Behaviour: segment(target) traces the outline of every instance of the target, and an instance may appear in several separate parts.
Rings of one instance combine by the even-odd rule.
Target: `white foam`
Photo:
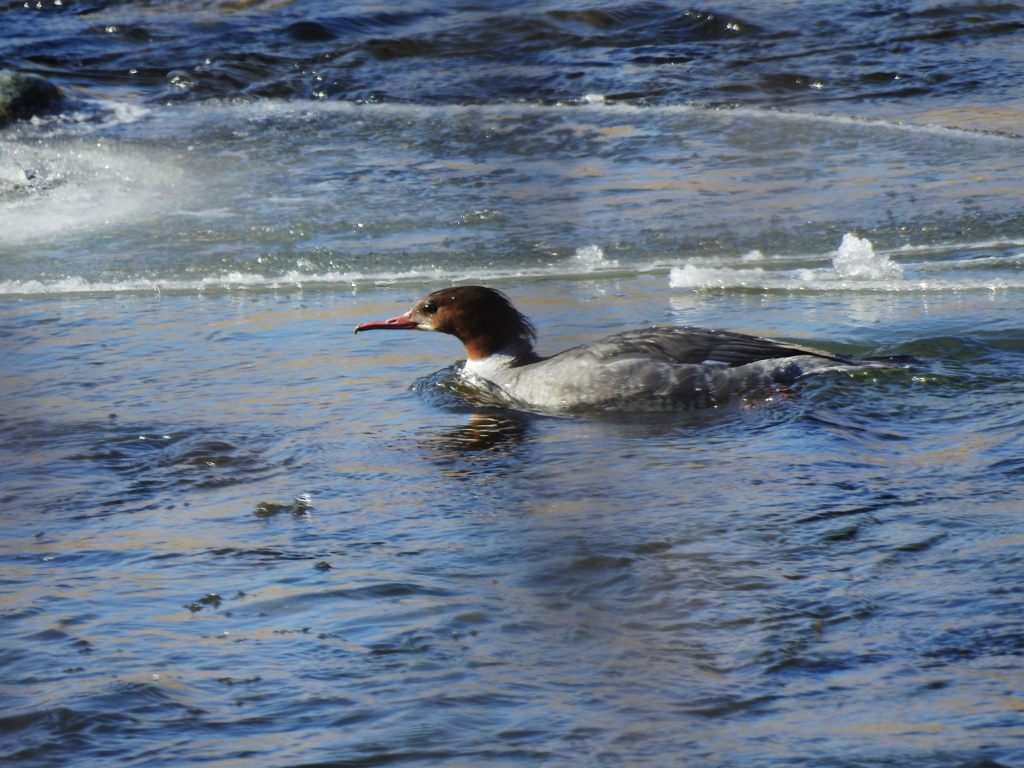
[[[110,109],[110,117],[108,118],[107,127],[111,124],[122,125],[127,125],[136,123],[149,117],[153,114],[152,110],[148,107],[135,103],[121,102],[113,102],[108,105]]]
[[[137,224],[164,211],[172,201],[187,198],[189,185],[184,174],[167,158],[154,157],[151,150],[144,153],[122,145],[109,146],[106,142],[73,140],[48,146],[2,142],[0,148],[5,159],[0,174],[4,182],[19,191],[0,206],[0,245],[17,245],[64,236],[76,236],[122,223]]]
[[[759,268],[744,269],[715,268],[698,266],[692,263],[687,263],[681,267],[671,269],[669,278],[670,286],[674,288],[705,289],[748,288],[755,288],[765,285],[765,271]]]
[[[803,292],[810,291],[833,292],[904,293],[930,293],[1020,290],[1024,289],[1024,278],[986,277],[970,279],[952,279],[945,277],[911,280],[848,278],[838,278],[829,270],[800,269],[794,272],[770,273],[761,270],[731,269],[704,269],[687,265],[670,270],[669,287],[693,291],[710,290],[723,290],[769,292]]]
[[[29,279],[0,281],[0,295],[38,295],[132,293],[213,293],[250,290],[289,290],[343,285],[354,290],[360,287],[373,285],[458,283],[468,281],[476,283],[537,278],[588,278],[623,274],[664,273],[667,267],[657,263],[622,268],[616,260],[607,259],[599,245],[579,247],[572,259],[549,264],[516,268],[474,267],[451,269],[432,266],[419,266],[401,270],[382,269],[375,271],[335,271],[313,272],[300,268],[278,274],[232,271],[190,279],[186,278],[131,276],[90,279],[80,276],[64,276],[50,280]]]
[[[486,283],[528,279],[591,279],[595,277],[669,273],[670,287],[694,292],[705,290],[729,290],[767,292],[841,291],[856,292],[941,293],[946,292],[1024,290],[1024,277],[984,276],[964,279],[961,271],[956,278],[946,275],[911,280],[840,278],[832,268],[783,270],[699,266],[691,263],[669,269],[660,263],[622,267],[612,263],[598,267],[561,263],[540,267],[501,269],[445,269],[428,267],[376,272],[338,271],[311,273],[295,270],[276,275],[236,271],[193,279],[152,278],[137,276],[91,280],[80,276],[66,276],[49,280],[0,280],[0,296],[148,293],[181,293],[214,294],[250,291],[286,291],[344,287],[353,291],[363,287],[401,284],[420,285],[450,284],[463,282]]]
[[[785,292],[824,291],[908,292],[995,291],[1024,289],[1024,277],[983,275],[976,278],[963,278],[963,272],[973,268],[983,269],[991,267],[1002,269],[1024,262],[1024,253],[1006,257],[984,257],[966,260],[954,259],[912,265],[912,274],[891,259],[889,253],[877,252],[869,240],[847,232],[836,251],[830,254],[831,266],[803,266],[770,269],[746,266],[706,266],[707,259],[691,258],[684,265],[672,267],[669,272],[669,287],[694,291],[707,290],[777,291]],[[956,244],[947,244],[945,251],[961,250]],[[741,257],[739,264],[747,264],[758,260]],[[825,261],[820,257],[807,256],[802,260]],[[983,246],[967,243],[964,248]],[[906,248],[900,248],[897,253],[907,253]]]
[[[987,240],[959,242],[952,242],[944,241],[927,244],[905,244],[897,250],[901,254],[927,255],[934,253],[946,253],[952,251],[964,251],[987,250],[995,248],[1003,248],[1019,246],[1024,246],[1024,239],[1018,238],[1001,237]]]
[[[618,262],[614,260],[609,260],[600,245],[592,244],[587,246],[576,249],[573,258],[574,262],[591,270],[598,269],[605,267],[614,267],[618,266]]]
[[[0,192],[8,190],[27,187],[31,187],[31,180],[34,175],[33,171],[14,164],[5,164],[0,167]]]
[[[359,275],[344,273],[327,273],[315,275],[293,272],[277,276],[271,276],[235,271],[216,276],[209,276],[194,280],[163,278],[129,277],[105,280],[89,280],[79,276],[68,276],[50,281],[32,280],[16,281],[0,281],[0,295],[43,295],[127,293],[196,293],[254,289],[302,288],[305,284],[347,284],[354,285],[363,278]]]
[[[888,279],[898,280],[902,277],[903,267],[891,261],[887,255],[876,253],[871,242],[865,238],[860,238],[852,233],[846,233],[832,260],[833,267],[838,277],[842,278],[883,280]]]

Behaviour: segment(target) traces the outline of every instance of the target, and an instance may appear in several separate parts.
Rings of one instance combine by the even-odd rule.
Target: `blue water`
[[[664,3],[351,5],[335,10],[314,2],[44,2],[0,4],[0,65],[50,78],[67,96],[59,110],[0,129],[0,639],[0,761],[19,766],[569,765],[574,766],[1024,766],[1024,522],[1024,360],[1020,78],[1024,7],[1015,3],[746,3],[687,9]],[[857,374],[829,373],[713,409],[650,417],[553,418],[473,406],[443,384],[461,346],[441,334],[351,334],[357,322],[394,316],[437,286],[474,282],[498,286],[538,325],[542,353],[647,323],[681,323],[758,333],[855,355],[914,355],[913,367]]]

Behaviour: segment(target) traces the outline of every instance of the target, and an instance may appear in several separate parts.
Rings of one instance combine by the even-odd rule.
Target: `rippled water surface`
[[[572,766],[1024,766],[1024,495],[1024,323],[1024,245],[1019,124],[1024,7],[1016,3],[750,3],[688,8],[666,3],[534,3],[517,10],[476,3],[345,6],[306,2],[0,2],[0,65],[49,77],[67,96],[56,112],[0,128],[0,696],[0,761],[19,766],[567,765]],[[397,315],[423,294],[452,282],[499,286],[538,325],[542,353],[652,322],[710,326],[793,340],[850,355],[905,355],[913,365],[867,373],[826,373],[711,410],[647,417],[554,418],[470,405],[448,384],[459,343],[440,334],[351,334],[356,323]]]

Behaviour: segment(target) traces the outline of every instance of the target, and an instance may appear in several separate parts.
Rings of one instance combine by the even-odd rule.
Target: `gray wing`
[[[510,369],[494,383],[516,393],[516,398],[527,404],[539,404],[560,411],[599,409],[622,411],[652,411],[716,405],[737,393],[770,384],[792,382],[807,372],[837,365],[857,365],[853,361],[819,350],[741,334],[688,327],[660,326],[622,333],[576,347],[539,362]]]
[[[666,326],[655,326],[614,335],[580,348],[600,362],[610,363],[640,356],[648,361],[659,360],[673,365],[688,364],[722,367],[737,367],[758,361],[808,355],[844,364],[854,364],[852,360],[824,351],[743,334],[690,327]]]

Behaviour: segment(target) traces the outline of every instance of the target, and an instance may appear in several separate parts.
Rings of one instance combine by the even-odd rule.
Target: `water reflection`
[[[490,472],[504,467],[508,472],[520,464],[531,429],[530,416],[511,412],[472,413],[466,423],[422,436],[420,442],[425,452],[425,458],[440,467],[446,475],[457,477],[479,475],[482,470]]]

